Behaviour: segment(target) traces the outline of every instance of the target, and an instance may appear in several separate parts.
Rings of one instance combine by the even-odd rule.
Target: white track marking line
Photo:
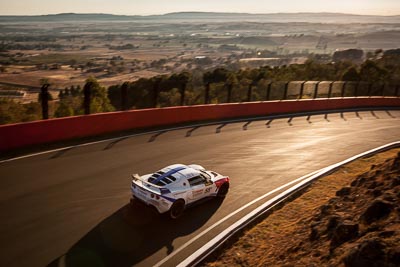
[[[318,170],[306,175],[296,179],[273,190],[257,198],[250,202],[233,212],[223,218],[207,228],[197,235],[175,250],[170,254],[162,260],[155,264],[154,267],[159,267],[177,254],[184,249],[214,228],[230,218],[248,207],[268,196],[285,188],[286,187],[305,179],[325,169],[325,168]]]
[[[192,263],[197,259],[199,259],[202,254],[209,249],[210,249],[218,242],[229,236],[230,233],[254,217],[258,213],[264,210],[268,207],[272,207],[279,203],[275,203],[275,202],[289,195],[302,186],[308,185],[315,180],[323,176],[328,175],[333,171],[342,166],[363,157],[375,154],[389,149],[396,148],[400,146],[400,141],[390,143],[368,151],[359,154],[340,162],[327,167],[316,172],[312,173],[312,175],[301,181],[296,185],[290,188],[266,202],[252,211],[230,226],[204,245],[203,247],[194,252],[194,253],[179,264],[178,267],[183,267],[192,266]]]

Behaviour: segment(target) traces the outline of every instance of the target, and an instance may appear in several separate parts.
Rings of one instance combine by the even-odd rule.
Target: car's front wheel
[[[169,211],[169,214],[172,219],[176,219],[180,217],[183,213],[185,207],[185,203],[184,200],[180,199],[176,201],[175,201],[171,207]]]
[[[224,198],[227,194],[229,190],[229,184],[228,182],[224,182],[226,183],[222,184],[218,191],[217,196],[217,197],[222,198]]]

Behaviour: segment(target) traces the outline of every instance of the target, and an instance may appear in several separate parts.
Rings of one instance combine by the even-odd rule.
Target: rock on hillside
[[[352,182],[350,187],[345,187],[336,192],[336,197],[330,199],[328,203],[320,207],[320,212],[312,218],[309,238],[310,244],[292,247],[292,250],[305,250],[320,246],[329,246],[329,254],[320,255],[320,260],[328,265],[356,267],[385,267],[391,267],[400,266],[400,152],[397,157],[389,160],[378,166],[373,165],[370,171],[359,176]]]
[[[201,266],[214,267],[237,266],[282,266],[286,267],[297,266],[317,267],[321,266],[370,267],[376,266],[383,267],[400,267],[400,149],[394,149],[366,158],[359,159],[340,168],[331,174],[319,179],[293,200],[288,202],[254,225],[244,230],[208,258]]]

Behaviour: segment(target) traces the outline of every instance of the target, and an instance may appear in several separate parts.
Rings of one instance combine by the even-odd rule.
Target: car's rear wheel
[[[217,196],[217,197],[222,198],[224,198],[227,194],[229,190],[229,184],[228,182],[224,182],[226,183],[222,184],[218,191]]]
[[[176,219],[180,217],[183,213],[185,207],[185,203],[184,200],[180,199],[176,201],[175,201],[171,207],[169,211],[169,214],[172,219]]]

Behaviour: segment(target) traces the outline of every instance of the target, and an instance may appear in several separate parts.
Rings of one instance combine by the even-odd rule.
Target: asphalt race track
[[[261,203],[256,203],[232,216],[207,232],[203,231],[249,202],[266,193],[299,177],[368,150],[400,139],[400,110],[370,111],[351,112],[227,123],[147,134],[56,151],[16,160],[0,163],[0,247],[0,266],[151,266],[156,264],[164,266],[174,266],[224,228]],[[196,163],[231,177],[231,189],[224,201],[211,200],[187,210],[181,219],[174,221],[156,214],[149,209],[140,205],[130,208],[128,204],[130,197],[130,175],[134,173],[145,174],[174,163]],[[161,262],[168,254],[172,254],[165,261]],[[202,232],[201,237],[191,240]]]

